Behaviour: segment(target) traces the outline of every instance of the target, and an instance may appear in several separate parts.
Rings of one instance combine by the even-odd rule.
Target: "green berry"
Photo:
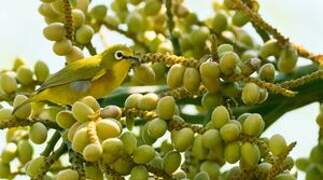
[[[280,173],[282,174],[278,174],[274,179],[275,180],[296,180],[295,176],[291,174],[287,173]]]
[[[146,15],[151,16],[149,15],[154,15],[158,14],[161,8],[162,4],[163,3],[159,0],[146,0],[145,3],[144,10],[143,10],[145,14]]]
[[[222,13],[217,13],[213,19],[212,22],[212,29],[218,33],[220,33],[226,29],[228,24],[226,15]]]
[[[276,134],[272,136],[269,141],[269,145],[270,151],[271,151],[273,155],[277,156],[286,151],[287,149],[287,144],[284,138],[282,138],[284,137],[278,134]]]
[[[240,11],[236,11],[234,15],[232,17],[232,24],[237,26],[240,27],[244,26],[245,24],[249,22],[249,18],[248,17],[244,12]]]
[[[184,71],[183,84],[184,88],[190,92],[192,92],[192,93],[197,91],[200,85],[200,75],[198,70],[194,68],[186,68],[185,73]]]
[[[169,174],[171,174],[176,171],[179,167],[181,163],[181,154],[179,152],[175,151],[171,151],[169,152],[168,152],[165,156],[163,160],[163,165],[162,165],[165,172]]]
[[[136,33],[143,32],[145,28],[145,24],[143,16],[137,12],[131,12],[133,13],[129,13],[126,19],[126,22],[128,29],[129,32]]]
[[[145,64],[141,64],[143,65],[136,66],[134,70],[134,76],[135,80],[142,84],[151,84],[155,82],[156,78],[156,76],[154,70],[149,66]]]
[[[76,28],[78,28],[84,24],[85,20],[85,14],[83,13],[84,12],[78,9],[74,9],[73,8],[72,13],[73,27]]]
[[[182,85],[184,73],[185,71],[185,66],[178,64],[174,64],[176,65],[171,66],[167,74],[167,84],[169,88],[174,89],[180,87]]]
[[[20,140],[17,144],[17,155],[19,160],[21,164],[25,164],[32,159],[33,151],[33,147],[31,145],[28,141],[29,140]]]
[[[79,179],[79,175],[77,171],[76,170],[68,169],[64,169],[66,170],[62,170],[58,172],[56,176],[56,180],[77,180]]]
[[[28,67],[24,66],[20,66],[17,71],[17,77],[16,77],[19,82],[23,85],[27,85],[33,82],[33,73]]]
[[[38,11],[42,16],[48,17],[46,18],[51,18],[53,19],[58,17],[59,16],[57,12],[55,11],[51,5],[52,4],[47,3],[43,3],[39,6]]]
[[[249,105],[253,105],[258,103],[260,98],[260,90],[259,86],[254,83],[248,83],[243,87],[242,92],[241,98],[244,104]]]
[[[225,142],[231,142],[238,139],[241,131],[239,126],[237,124],[233,123],[228,123],[221,127],[220,132],[220,134],[222,138]]]
[[[168,120],[172,118],[176,111],[176,106],[175,99],[171,96],[166,96],[162,98],[158,101],[158,102],[156,110],[158,115],[161,119]]]
[[[92,108],[88,105],[83,102],[79,101],[75,102],[72,106],[72,112],[75,119],[82,123],[90,120],[89,116],[93,114],[94,114],[94,112]]]
[[[109,163],[113,162],[122,155],[123,150],[127,150],[128,147],[128,149],[130,148],[125,145],[120,139],[116,138],[110,138],[108,139],[107,139],[102,142],[103,156],[103,160],[107,163]]]
[[[145,166],[140,165],[138,166],[133,167],[130,173],[130,178],[128,179],[133,180],[148,180],[149,175],[148,171]]]
[[[316,180],[323,179],[323,175],[320,170],[315,164],[311,164],[306,170],[306,174],[305,179],[308,180]]]
[[[38,122],[34,124],[33,124],[30,129],[29,133],[29,137],[32,142],[36,144],[41,144],[45,142],[47,138],[47,128],[43,123],[39,122]]]
[[[8,143],[8,145],[7,143],[2,151],[1,156],[1,162],[4,163],[9,163],[16,157],[17,153],[17,145],[14,143]]]
[[[45,37],[46,38],[51,41],[60,41],[64,39],[66,35],[66,31],[63,23],[57,22],[49,24],[46,28],[43,29],[43,34]]]
[[[232,142],[226,145],[224,151],[224,158],[226,162],[233,164],[237,162],[240,158],[240,142],[238,141],[234,142]]]
[[[309,166],[311,164],[308,158],[298,158],[297,160],[296,158],[295,164],[298,169],[302,171],[306,171],[306,170]]]
[[[101,157],[103,153],[103,151],[101,145],[98,143],[90,143],[92,144],[88,144],[83,150],[82,154],[85,160],[90,162],[94,162],[98,161]]]
[[[256,137],[260,135],[264,129],[265,125],[265,123],[260,114],[254,113],[252,114],[251,114],[244,120],[243,125],[243,133],[249,136],[253,136]]]
[[[76,7],[76,8],[81,10],[85,13],[88,11],[88,7],[90,3],[90,0],[77,0]]]
[[[78,129],[75,133],[72,140],[72,149],[77,152],[82,153],[83,149],[89,144],[90,144],[90,140],[88,134],[88,129],[87,127],[83,127],[83,128]]]
[[[53,50],[56,55],[63,56],[67,55],[71,53],[73,49],[73,46],[71,40],[65,39],[64,39],[60,41],[56,41],[53,46]]]
[[[219,64],[221,71],[224,75],[230,75],[234,72],[237,65],[240,60],[239,56],[236,53],[232,52],[227,52],[223,54],[220,59],[220,64]]]
[[[12,111],[14,110],[7,108],[4,108],[0,109],[0,122],[4,121],[8,121],[8,120],[12,119],[13,115],[12,117]]]
[[[171,136],[172,142],[173,143],[176,150],[182,152],[186,150],[187,149],[192,146],[194,138],[194,132],[189,128],[184,128],[177,131],[173,131]]]
[[[47,65],[47,64],[42,61],[37,61],[34,67],[34,70],[36,78],[39,82],[43,82],[48,78],[49,74],[49,69]]]
[[[215,108],[212,113],[211,118],[211,122],[212,122],[214,127],[219,129],[224,125],[230,120],[230,115],[227,109],[223,106],[219,106]]]
[[[281,47],[280,46],[276,40],[268,40],[268,41],[264,43],[264,45],[260,48],[259,52],[259,56],[264,59],[265,59],[270,56],[274,56],[277,57],[279,56],[281,51]]]
[[[107,13],[107,6],[103,5],[97,5],[93,7],[90,12],[90,15],[94,18],[99,21],[102,21],[105,17]]]
[[[137,139],[135,135],[133,133],[129,132],[125,132],[120,136],[122,137],[120,137],[122,141],[124,144],[125,150],[128,154],[132,154],[137,147]]]
[[[133,159],[135,163],[139,164],[143,164],[147,163],[152,160],[155,156],[155,151],[153,147],[148,145],[142,145],[138,147],[137,147],[134,152],[133,155]]]
[[[92,179],[103,180],[103,174],[100,168],[96,165],[86,164],[84,169],[85,173],[87,179]]]
[[[215,179],[219,178],[220,174],[220,166],[214,161],[205,161],[201,164],[200,169],[200,170],[205,172],[209,175],[210,179]]]
[[[65,10],[65,4],[64,0],[55,0],[55,1],[51,3],[51,5],[56,12],[60,14],[64,14]]]
[[[2,161],[0,161],[0,178],[7,179],[9,179],[11,173],[10,170],[10,165],[6,163],[5,163]]]
[[[275,80],[275,68],[272,63],[268,63],[261,66],[261,68],[259,70],[259,75],[260,79],[265,81],[272,82]]]
[[[205,147],[209,149],[212,149],[216,147],[217,146],[222,144],[222,141],[219,131],[215,129],[208,129],[210,130],[205,131],[202,136],[202,142]]]
[[[320,126],[318,127],[323,127],[323,114],[321,111],[318,116],[316,118],[316,123]]]
[[[82,25],[81,27],[76,30],[75,35],[75,39],[78,43],[82,44],[86,44],[90,43],[91,40],[94,33],[94,31],[92,27],[88,25]]]
[[[222,57],[225,53],[229,52],[233,52],[234,50],[233,46],[230,44],[222,44],[218,46],[217,49],[217,53],[219,57]]]
[[[148,135],[155,139],[156,139],[164,135],[167,129],[167,123],[163,120],[159,118],[156,118],[148,122],[147,128],[148,134]]]
[[[43,156],[39,156],[38,158],[31,160],[26,169],[26,174],[31,177],[35,177],[41,173],[43,168],[45,168],[46,164],[46,158]]]
[[[204,94],[201,100],[201,105],[206,109],[213,109],[218,106],[224,103],[223,95],[219,93],[210,93],[208,92]]]
[[[208,28],[203,26],[193,30],[190,34],[191,45],[192,44],[194,46],[204,45],[205,43],[205,42],[209,36],[210,32]]]
[[[208,151],[203,145],[202,135],[200,135],[198,134],[195,138],[193,143],[192,150],[192,154],[196,159],[201,160],[205,159]]]
[[[21,119],[25,119],[30,116],[31,110],[31,105],[32,104],[28,103],[24,105],[15,111],[14,115],[19,118]],[[28,98],[26,96],[22,95],[18,95],[14,98],[13,107],[16,108],[20,105],[24,103],[24,102],[28,100]]]
[[[319,164],[323,163],[323,148],[321,146],[317,145],[313,147],[310,153],[310,155],[309,159],[311,162]]]
[[[116,160],[112,165],[113,169],[118,173],[122,175],[128,175],[130,172],[132,168],[132,164],[131,162],[130,164],[128,159],[120,158]]]
[[[100,140],[104,140],[108,138],[116,137],[120,135],[122,130],[119,126],[117,122],[112,119],[103,119],[96,122],[96,128],[97,136],[98,136]]]
[[[83,59],[84,57],[83,51],[79,48],[75,46],[73,46],[72,51],[68,54],[66,55],[66,59],[67,63],[70,63],[77,60]]]
[[[130,94],[132,95],[128,96],[125,102],[125,108],[139,108],[138,104],[139,104],[140,101],[143,96],[142,94]]]
[[[202,171],[198,173],[194,176],[194,180],[210,180],[210,178],[208,174],[204,171]]]
[[[289,73],[293,71],[296,66],[297,61],[298,57],[298,54],[296,49],[290,46],[282,50],[278,60],[277,67],[278,65],[278,70],[283,73]]]
[[[61,127],[66,129],[71,127],[76,121],[76,120],[73,116],[72,112],[67,110],[65,111],[60,111],[56,116],[56,123]]]
[[[260,159],[260,153],[259,149],[257,145],[246,142],[241,147],[241,158],[240,162],[243,168],[248,169],[254,168],[258,163]]]

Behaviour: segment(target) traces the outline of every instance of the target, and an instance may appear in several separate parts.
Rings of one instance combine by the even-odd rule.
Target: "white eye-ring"
[[[118,60],[120,60],[124,58],[123,52],[119,50],[114,53],[114,57]]]

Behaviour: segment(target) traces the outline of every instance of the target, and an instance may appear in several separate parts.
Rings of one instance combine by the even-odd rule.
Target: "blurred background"
[[[24,57],[28,65],[32,67],[35,62],[40,59],[48,63],[52,73],[58,70],[64,65],[64,58],[56,56],[51,49],[52,43],[44,38],[42,34],[42,30],[45,26],[44,20],[38,13],[38,8],[40,1],[31,0],[27,1],[15,0],[1,1],[0,12],[0,69],[8,68],[12,65],[13,59],[17,56]],[[260,12],[264,19],[265,19],[294,42],[300,44],[316,53],[323,52],[323,41],[320,41],[323,33],[323,13],[322,9],[323,5],[323,0],[269,0],[260,0]],[[279,133],[283,134],[288,142],[297,141],[297,145],[291,153],[294,158],[297,157],[308,156],[311,149],[316,143],[318,132],[318,128],[315,122],[315,117],[317,116],[319,107],[318,103],[314,103],[286,114],[276,123],[265,132],[265,136],[271,136],[272,134]],[[213,14],[211,6],[211,0],[203,0],[203,2],[195,0],[185,0],[189,7],[199,15],[200,19],[202,19]],[[104,31],[108,43],[130,43],[130,41],[115,33]],[[103,49],[102,43],[97,36],[94,43],[99,51]],[[3,131],[0,134],[0,150],[4,145],[4,141]],[[112,1],[104,0],[93,0],[93,4],[104,3],[109,3]],[[244,28],[254,34],[253,29],[248,26]],[[299,179],[304,179],[304,175],[300,174]]]

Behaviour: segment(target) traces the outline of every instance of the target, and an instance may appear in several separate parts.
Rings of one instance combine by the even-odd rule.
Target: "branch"
[[[55,131],[55,132],[52,136],[50,140],[48,142],[46,147],[42,153],[40,154],[46,157],[52,152],[56,144],[60,138],[61,136],[59,131]]]
[[[0,123],[0,129],[10,128],[13,127],[17,127],[30,126],[34,124],[35,123],[39,122],[43,123],[46,127],[55,129],[59,130],[63,129],[62,128],[58,126],[55,122],[48,120],[30,119],[21,119],[13,118],[13,119],[2,121]]]
[[[63,0],[64,6],[64,13],[65,17],[64,21],[65,20],[64,24],[66,32],[66,38],[71,40],[72,42],[73,38],[73,23],[72,12],[72,8],[70,3],[69,0]]]

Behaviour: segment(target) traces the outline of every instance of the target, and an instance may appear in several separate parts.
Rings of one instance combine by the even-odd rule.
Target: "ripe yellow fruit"
[[[92,144],[88,144],[83,150],[82,154],[85,160],[90,162],[94,162],[99,160],[101,157],[103,153],[103,150],[100,144],[98,143],[90,143]]]
[[[186,68],[185,73],[184,71],[183,84],[184,88],[190,92],[194,93],[195,92],[197,91],[200,85],[200,75],[198,70],[194,68]]]
[[[230,118],[230,115],[227,109],[225,109],[227,108],[223,106],[219,106],[215,108],[212,113],[211,117],[211,121],[214,127],[219,129],[228,122],[229,122]]]
[[[43,29],[43,34],[45,37],[46,38],[51,41],[60,41],[64,39],[66,34],[65,28],[63,23],[57,22],[49,24],[46,28]]]
[[[76,121],[76,120],[73,116],[72,112],[70,111],[64,110],[66,111],[60,111],[56,116],[56,123],[61,127],[66,129],[71,127]]]
[[[64,56],[70,54],[72,52],[73,48],[72,42],[71,41],[67,39],[64,39],[60,41],[56,41],[53,46],[53,49],[54,53],[60,56]]]
[[[47,138],[47,127],[42,123],[38,122],[34,124],[33,124],[30,129],[29,134],[29,136],[30,140],[36,144],[41,144],[45,142]]]
[[[10,94],[16,91],[17,89],[17,83],[14,77],[10,74],[6,73],[2,73],[0,77],[0,86],[3,91],[7,94]]]
[[[88,121],[89,121],[89,116],[93,114],[94,114],[94,112],[92,108],[83,102],[79,101],[75,102],[72,106],[72,112],[75,119],[82,123]]]
[[[33,72],[27,67],[23,65],[24,66],[20,66],[17,70],[17,77],[16,77],[19,82],[23,85],[27,85],[33,82]]]
[[[77,171],[70,169],[64,169],[66,170],[62,170],[58,172],[56,176],[56,180],[77,180],[79,179],[79,175]]]
[[[156,77],[155,73],[151,67],[146,64],[141,64],[143,65],[136,66],[134,70],[134,76],[135,80],[139,82],[139,83],[146,84],[151,84],[155,82]]]
[[[111,119],[103,119],[96,122],[96,129],[97,135],[99,138],[99,139],[103,141],[104,140],[108,138],[111,138],[116,137],[120,135],[122,130],[121,129],[115,120]]]
[[[88,44],[91,40],[94,33],[94,31],[92,27],[88,25],[82,25],[81,27],[77,29],[75,35],[75,39],[78,43],[83,44]]]
[[[132,95],[128,96],[125,102],[125,108],[139,108],[139,105],[138,105],[140,101],[143,96],[142,94],[138,94],[134,93],[136,94],[130,94]]]
[[[156,110],[158,115],[161,119],[167,120],[172,119],[172,118],[176,111],[176,106],[175,99],[171,96],[164,96],[166,97],[161,98],[158,102]]]
[[[169,88],[174,89],[181,86],[183,81],[183,78],[185,70],[185,66],[178,64],[174,64],[169,70],[167,76],[167,86],[168,84]]]
[[[83,127],[79,129],[78,129],[75,133],[72,140],[72,149],[77,152],[82,153],[83,149],[89,144],[90,144],[90,140],[88,135],[88,131],[87,127]]]
[[[100,105],[96,99],[92,96],[87,96],[85,97],[80,100],[80,101],[84,103],[90,107],[91,107],[92,110],[96,112],[96,111],[100,110]]]

